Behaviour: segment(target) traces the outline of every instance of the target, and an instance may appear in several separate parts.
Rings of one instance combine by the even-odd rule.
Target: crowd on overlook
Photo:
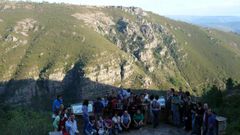
[[[216,116],[208,106],[208,104],[194,101],[189,92],[183,92],[181,87],[178,91],[172,88],[166,92],[168,93],[164,96],[159,97],[159,95],[150,95],[146,89],[143,93],[137,94],[133,92],[129,89],[128,90],[122,89],[118,91],[112,91],[112,93],[107,95],[103,98],[97,98],[93,103],[93,111],[91,114],[89,111],[89,100],[84,100],[82,106],[82,120],[83,129],[81,132],[78,130],[77,121],[74,114],[66,108],[64,108],[62,96],[58,96],[53,103],[53,126],[55,131],[60,131],[64,135],[74,135],[78,134],[91,135],[115,135],[135,129],[136,130],[141,130],[145,126],[150,125],[154,128],[158,128],[160,120],[162,122],[169,123],[179,128],[183,128],[187,131],[191,132],[191,135],[216,135],[217,124],[216,120]]]

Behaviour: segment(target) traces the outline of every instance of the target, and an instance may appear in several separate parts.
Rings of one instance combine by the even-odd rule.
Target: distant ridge
[[[214,28],[224,31],[228,32],[232,32],[240,34],[240,16],[184,16],[178,15],[180,16],[167,16],[175,20],[183,21],[186,22],[194,24],[205,27]]]

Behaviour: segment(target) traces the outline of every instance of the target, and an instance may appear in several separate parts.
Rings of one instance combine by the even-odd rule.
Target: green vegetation
[[[218,88],[218,87],[214,85],[206,90],[203,96],[202,97],[203,101],[208,103],[213,110],[219,115],[223,116],[227,118],[227,135],[235,135],[240,134],[240,118],[237,116],[240,116],[240,105],[239,107],[240,101],[240,94],[239,96],[240,88],[240,84],[234,83],[228,83],[233,79],[229,78],[226,82],[226,89],[222,90]]]
[[[2,22],[0,22],[0,82],[6,82],[12,79],[17,80],[32,78],[41,79],[48,79],[49,75],[57,71],[62,70],[66,73],[70,70],[72,65],[80,60],[84,62],[86,67],[93,66],[108,62],[111,55],[113,59],[121,59],[120,61],[128,60],[137,53],[136,48],[145,49],[144,45],[149,43],[150,39],[144,40],[139,35],[135,40],[129,38],[123,48],[118,48],[110,39],[109,35],[101,35],[92,28],[87,26],[84,22],[71,16],[76,13],[87,13],[102,12],[111,18],[116,25],[110,28],[116,30],[116,35],[110,35],[117,37],[123,41],[127,38],[122,32],[129,24],[120,19],[125,18],[130,22],[138,25],[139,17],[123,10],[114,7],[104,8],[82,6],[59,4],[20,2],[14,4],[13,8],[4,9],[4,5],[12,3],[8,2],[1,2],[0,7],[3,11],[0,14]],[[161,35],[163,38],[163,43],[158,47],[153,50],[155,59],[152,66],[157,70],[151,73],[147,70],[143,63],[138,61],[133,63],[134,69],[133,75],[128,80],[124,80],[125,83],[138,76],[149,76],[153,82],[151,88],[160,89],[164,89],[168,87],[175,87],[184,86],[189,89],[194,89],[201,95],[201,88],[205,87],[208,83],[218,82],[218,84],[223,84],[222,80],[228,76],[232,76],[235,80],[240,80],[240,72],[237,71],[240,69],[240,40],[239,35],[235,35],[231,33],[227,33],[211,29],[206,29],[185,23],[171,20],[153,13],[147,12],[148,16],[140,16],[144,19],[154,24],[160,31],[157,36],[161,41]],[[15,32],[15,28],[19,22],[23,22],[25,19],[31,19],[35,22],[32,29],[27,30],[27,36],[22,35],[21,32]],[[168,48],[167,54],[170,54],[171,58],[159,54],[164,47]],[[17,41],[6,41],[7,36],[13,36],[17,38]],[[142,87],[141,83],[136,86],[130,86],[136,88]],[[104,30],[101,25],[98,27],[102,33]],[[28,41],[23,45],[19,41]],[[101,58],[97,57],[101,54],[105,54]],[[175,40],[176,44],[170,44]],[[132,50],[133,52],[129,52],[126,50]],[[176,62],[176,66],[171,64]],[[136,78],[136,80],[141,80],[141,78]],[[118,82],[113,85],[119,85]],[[157,65],[161,62],[161,66]]]
[[[42,99],[41,94],[49,94],[51,86],[48,80],[52,81],[50,75],[59,72],[63,74],[69,73],[75,64],[77,70],[85,70],[84,76],[93,73],[99,74],[99,68],[104,66],[102,80],[110,78],[108,84],[114,76],[109,77],[113,72],[105,73],[105,70],[116,70],[120,68],[121,76],[123,76],[123,71],[128,70],[129,76],[122,80],[117,79],[109,85],[119,86],[121,85],[135,89],[146,88],[145,84],[149,85],[148,88],[156,90],[182,86],[196,95],[201,95],[203,92],[203,100],[209,103],[218,113],[227,117],[229,124],[227,130],[229,134],[237,135],[240,131],[239,109],[240,98],[238,89],[239,85],[234,80],[240,81],[240,36],[232,33],[228,33],[212,29],[206,29],[189,24],[173,20],[148,12],[146,16],[135,15],[132,10],[127,8],[123,9],[115,7],[94,7],[60,4],[21,2],[14,3],[10,2],[0,2],[0,90],[7,87],[10,92],[10,96],[13,98],[19,94],[21,98],[27,97],[28,101],[37,102],[28,97],[35,96],[35,100]],[[1,106],[0,109],[0,120],[2,124],[0,126],[1,133],[6,134],[46,134],[49,130],[51,125],[43,123],[51,123],[49,119],[49,114],[47,113],[24,108],[17,108],[17,109]],[[100,34],[105,32],[104,26],[94,23],[100,32],[90,26],[84,21],[71,16],[77,13],[90,14],[99,12],[105,14],[103,20],[111,19],[116,24],[109,27],[109,32],[115,30],[115,33],[106,34]],[[151,48],[151,41],[158,38],[157,44],[157,48]],[[139,57],[139,51],[145,54],[145,61],[141,61]],[[62,85],[59,78],[58,74],[53,79],[57,84]],[[226,91],[224,88],[225,82],[222,80],[230,76],[233,78],[226,81]],[[131,63],[127,70],[123,68],[123,63]],[[118,40],[113,38],[118,38],[123,45],[122,48],[115,42]],[[209,88],[202,90],[208,84],[217,84]],[[49,99],[44,102],[41,108],[46,108]],[[151,66],[155,68],[152,72],[147,69]],[[143,25],[145,33],[139,31]],[[150,31],[150,26],[155,30]],[[156,37],[147,36],[152,34]],[[19,83],[10,83],[15,81]],[[29,78],[32,82],[28,82]],[[80,82],[73,82],[77,84]]]
[[[240,44],[239,39],[240,41],[239,35],[231,33],[227,33],[212,29],[206,29],[202,28],[179,21],[175,21],[159,16],[155,14],[151,14],[151,15],[148,19],[154,22],[157,22],[168,28],[175,37],[178,43],[178,48],[182,48],[187,55],[187,58],[185,62],[177,62],[178,68],[180,69],[181,73],[193,89],[198,89],[204,88],[206,84],[215,82],[214,83],[218,82],[218,84],[222,84],[225,82],[222,82],[223,78],[226,78],[231,75],[234,79],[239,80],[240,75],[238,71],[236,70],[240,68],[239,54]]]
[[[0,126],[1,134],[4,135],[17,135],[15,134],[22,135],[44,135],[48,134],[48,132],[52,130],[51,121],[51,114],[49,113],[39,111],[35,111],[29,108],[17,107],[17,108],[6,106],[2,106],[1,104],[0,109],[0,114],[1,112],[0,119],[1,123]]]

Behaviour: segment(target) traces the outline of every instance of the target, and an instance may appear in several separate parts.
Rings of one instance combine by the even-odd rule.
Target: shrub
[[[38,112],[30,109],[19,107],[21,108],[13,109],[11,107],[1,111],[0,120],[1,121],[0,128],[2,134],[11,135],[17,135],[15,134],[22,135],[39,135],[48,134],[49,131],[51,131],[51,121],[49,113],[42,112]]]
[[[213,85],[210,89],[210,90],[204,92],[202,97],[204,102],[210,103],[209,104],[210,106],[214,108],[219,107],[220,107],[223,101],[223,94],[221,90],[215,85]]]

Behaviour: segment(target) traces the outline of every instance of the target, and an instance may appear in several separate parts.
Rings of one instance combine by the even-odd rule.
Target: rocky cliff
[[[196,94],[201,94],[201,88],[209,83],[213,83],[222,84],[224,79],[229,76],[239,80],[240,74],[238,71],[240,67],[240,40],[239,36],[231,33],[226,33],[211,29],[206,29],[180,22],[173,21],[164,17],[143,10],[135,7],[111,7],[82,6],[63,4],[33,3],[11,2],[0,2],[0,92],[6,102],[15,103],[30,103],[40,99],[49,99],[57,93],[63,93],[68,96],[68,100],[76,101],[86,98],[92,98],[98,96],[102,96],[121,86],[134,89],[152,89],[156,90],[182,86],[184,89]]]

